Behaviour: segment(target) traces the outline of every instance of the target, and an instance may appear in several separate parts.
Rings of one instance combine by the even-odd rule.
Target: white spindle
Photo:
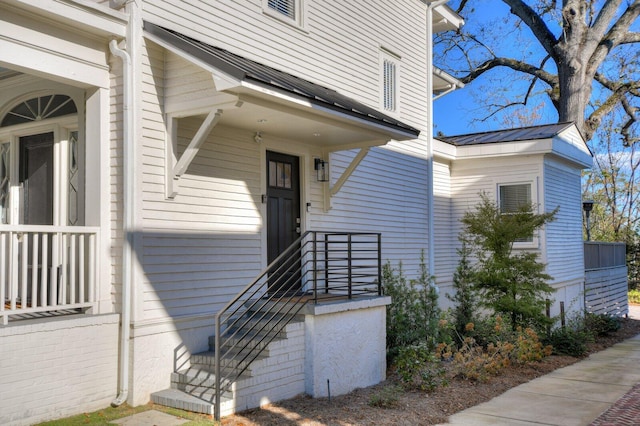
[[[18,259],[19,259],[17,234],[13,232],[9,233],[10,241],[10,273],[9,277],[10,287],[9,295],[11,304],[11,310],[16,310],[16,303],[18,287]]]
[[[58,270],[59,264],[58,258],[59,236],[58,232],[51,235],[52,237],[51,245],[52,249],[52,253],[51,282],[51,306],[58,306],[58,298],[59,276]]]
[[[21,236],[22,243],[21,256],[21,284],[20,291],[21,309],[25,309],[27,306],[27,291],[28,283],[29,261],[29,234],[24,232]]]
[[[60,303],[63,304],[69,303],[67,301],[67,280],[68,260],[67,252],[68,240],[68,234],[62,234],[62,241],[61,245],[57,245],[59,250],[62,246],[61,255],[60,270],[58,271],[58,275],[60,283]]]
[[[89,298],[89,302],[93,303],[96,301],[95,294],[95,287],[96,261],[96,243],[97,239],[95,234],[90,234],[89,239],[89,265],[88,284]]]
[[[86,302],[85,297],[85,256],[85,243],[86,235],[83,234],[78,236],[79,240],[78,257],[78,277],[79,301],[82,303]]]
[[[39,233],[34,233],[32,236],[32,258],[30,268],[31,266],[31,307],[36,307],[38,304],[38,297],[39,293],[38,289],[39,283],[39,279],[38,275],[39,269]]]
[[[41,302],[42,306],[48,306],[49,304],[48,294],[49,282],[49,258],[48,254],[50,234],[46,233],[42,233],[42,251],[41,284],[41,289],[42,293]]]
[[[70,298],[69,303],[76,303],[76,258],[77,254],[76,249],[76,244],[77,234],[71,234],[68,238],[70,239],[69,258],[69,268],[67,269],[68,273],[69,288]]]

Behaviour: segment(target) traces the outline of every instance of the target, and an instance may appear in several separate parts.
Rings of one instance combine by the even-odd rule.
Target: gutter
[[[435,272],[435,239],[434,234],[435,230],[434,221],[435,216],[434,207],[434,190],[433,185],[434,163],[433,159],[434,155],[433,150],[433,73],[434,69],[433,60],[433,9],[446,3],[449,0],[437,0],[437,1],[426,3],[426,74],[427,116],[426,130],[427,142],[427,210],[428,232],[428,257],[427,261],[428,273],[433,276]]]
[[[130,298],[131,288],[131,268],[132,246],[130,210],[131,206],[132,192],[130,185],[132,175],[130,171],[133,163],[130,153],[132,144],[132,107],[132,95],[131,91],[132,81],[131,56],[124,50],[119,48],[116,40],[112,40],[109,44],[110,52],[121,59],[123,63],[123,181],[124,190],[123,211],[123,255],[122,278],[122,308],[119,381],[120,385],[119,394],[111,404],[112,407],[117,407],[126,401],[128,396],[129,368],[129,348],[131,317],[131,302]]]

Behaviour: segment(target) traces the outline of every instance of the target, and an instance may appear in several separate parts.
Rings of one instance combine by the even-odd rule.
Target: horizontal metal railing
[[[93,307],[95,301],[97,265],[97,253],[99,232],[97,227],[85,227],[30,225],[0,225],[0,301],[0,315],[3,325],[7,325],[10,317],[28,317],[33,314],[75,312]]]
[[[316,303],[333,299],[353,298],[366,295],[373,296],[382,295],[381,278],[381,235],[376,233],[348,233],[307,231],[273,261],[259,276],[234,298],[215,316],[215,372],[216,390],[215,417],[219,420],[221,396],[261,353],[272,340],[276,338],[307,303]],[[220,365],[224,357],[225,365]]]

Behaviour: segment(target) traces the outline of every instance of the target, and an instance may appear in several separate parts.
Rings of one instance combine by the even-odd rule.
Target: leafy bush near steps
[[[387,353],[390,364],[398,354],[401,348],[423,343],[433,350],[437,341],[438,327],[441,311],[438,305],[438,294],[433,281],[433,277],[429,275],[424,260],[424,253],[421,258],[419,273],[417,279],[408,279],[404,274],[401,263],[394,269],[388,261],[383,267],[382,275],[384,294],[391,297],[392,303],[387,306],[386,321],[387,347]]]
[[[636,289],[633,289],[628,292],[628,299],[630,303],[639,304],[640,304],[640,290]]]
[[[417,389],[428,392],[447,385],[447,381],[445,375],[446,372],[439,359],[432,350],[424,342],[416,345],[400,348],[394,364],[401,381],[409,389]]]

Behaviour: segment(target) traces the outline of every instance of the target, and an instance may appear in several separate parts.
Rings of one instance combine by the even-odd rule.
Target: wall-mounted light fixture
[[[329,182],[329,163],[319,158],[314,158],[314,170],[316,170],[316,176],[318,182]]]
[[[593,200],[583,200],[582,205],[586,220],[585,222],[586,230],[586,241],[590,241],[591,238],[590,233],[590,212],[591,212],[593,208],[594,202]]]

